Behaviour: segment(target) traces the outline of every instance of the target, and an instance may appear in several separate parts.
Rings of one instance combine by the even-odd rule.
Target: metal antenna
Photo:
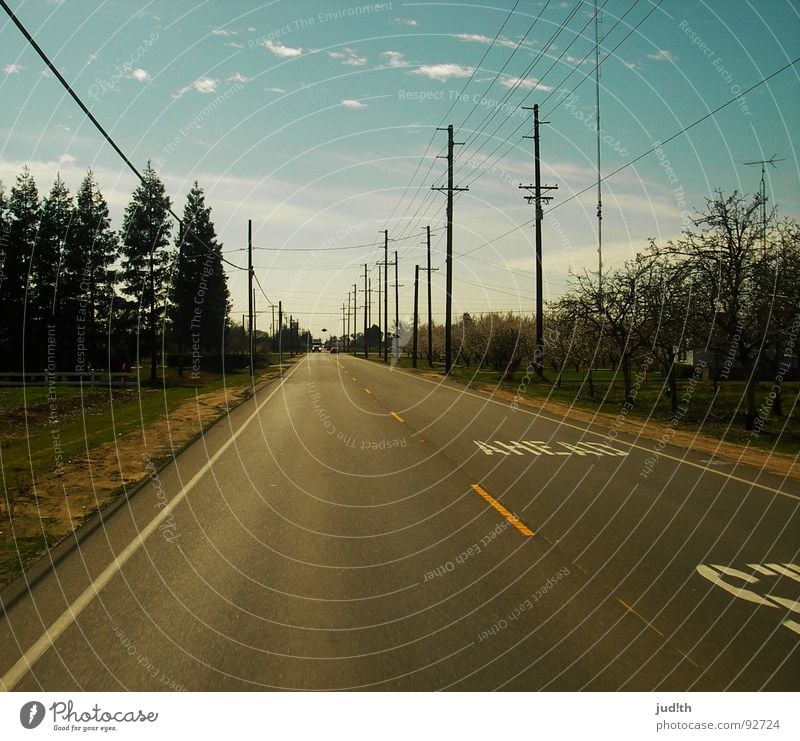
[[[761,205],[762,237],[762,257],[766,255],[766,227],[767,213],[766,204],[767,200],[766,189],[766,170],[765,166],[769,165],[776,169],[776,162],[785,161],[785,158],[777,158],[774,153],[769,159],[754,161],[743,162],[742,164],[749,166],[756,165],[761,165],[761,178],[759,190]]]

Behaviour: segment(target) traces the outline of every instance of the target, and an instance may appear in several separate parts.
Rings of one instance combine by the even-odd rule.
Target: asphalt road
[[[668,445],[653,457],[655,443],[527,409],[430,377],[420,377],[344,355],[311,354],[298,363],[282,382],[269,385],[80,535],[1,594],[0,681],[6,690],[253,690],[257,689],[478,690],[798,690],[800,561],[798,557],[799,483]]]

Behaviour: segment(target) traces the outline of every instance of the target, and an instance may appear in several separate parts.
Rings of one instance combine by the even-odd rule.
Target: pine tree
[[[163,305],[165,297],[165,283],[170,226],[170,200],[165,191],[164,185],[149,161],[143,175],[143,181],[136,189],[124,214],[121,238],[123,247],[123,257],[120,271],[125,293],[139,302],[140,319],[139,324],[141,336],[142,316],[146,316],[148,342],[151,359],[150,380],[156,381],[158,351],[157,330],[159,318],[159,305]]]
[[[17,370],[24,367],[24,329],[30,260],[35,251],[40,212],[38,191],[34,179],[26,165],[12,188],[7,209],[8,237],[4,247],[3,281],[0,296],[0,315],[2,324],[2,346],[0,354],[4,366]]]
[[[174,263],[170,297],[171,301],[169,314],[172,332],[179,354],[181,375],[183,370],[182,353],[192,351],[194,370],[199,369],[199,352],[218,351],[222,348],[222,340],[226,327],[229,308],[229,294],[226,275],[223,268],[222,252],[211,217],[211,209],[205,203],[204,193],[196,181],[187,197],[180,232],[176,240],[177,252]]]
[[[68,240],[74,211],[72,198],[66,185],[58,175],[49,193],[42,201],[36,248],[30,261],[30,287],[26,323],[29,357],[35,358],[38,366],[44,367],[49,360],[48,349],[49,342],[53,360],[57,355],[63,355],[63,348],[77,342],[68,329],[68,318],[63,310],[63,298],[59,284],[59,276],[64,247]]]
[[[114,272],[111,268],[120,250],[117,234],[111,229],[108,206],[90,169],[81,183],[76,198],[75,214],[63,261],[61,284],[66,306],[64,311],[74,326],[74,336],[83,338],[84,349],[75,346],[70,363],[77,371],[107,366],[112,370],[107,341],[107,331],[103,330],[108,321],[113,293]]]

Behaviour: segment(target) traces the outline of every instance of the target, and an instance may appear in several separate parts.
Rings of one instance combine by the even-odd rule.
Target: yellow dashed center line
[[[369,389],[365,388],[364,389],[364,390],[366,393],[371,395],[372,392]]]
[[[523,535],[527,537],[533,536],[536,534],[526,526],[514,515],[510,512],[498,501],[490,495],[478,484],[470,484],[471,488],[475,491],[496,510]]]
[[[669,641],[665,635],[654,625],[633,608],[620,598],[615,595],[615,599],[629,612],[635,616],[663,639],[674,650],[682,656],[698,669],[701,668],[690,656]]]
[[[399,422],[404,424],[404,420],[400,415],[393,411],[389,413]]]

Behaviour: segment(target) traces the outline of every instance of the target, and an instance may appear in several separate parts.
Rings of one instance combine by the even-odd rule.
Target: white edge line
[[[0,691],[11,691],[14,687],[110,581],[127,561],[134,555],[144,542],[173,511],[226,451],[283,385],[283,381],[290,377],[302,363],[298,363],[281,381],[238,429],[186,484],[160,512],[138,534],[46,630],[0,680]]]

